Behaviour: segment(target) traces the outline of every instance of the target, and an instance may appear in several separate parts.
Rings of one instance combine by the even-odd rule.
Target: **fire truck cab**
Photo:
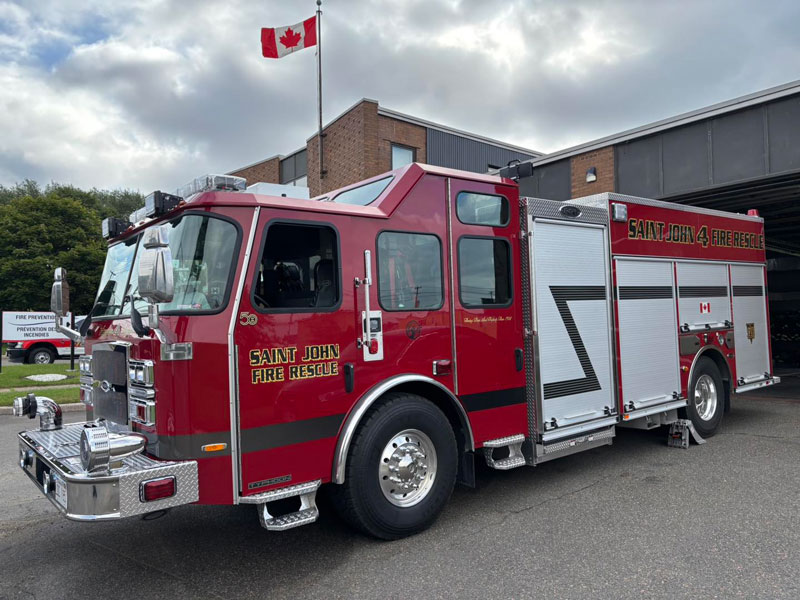
[[[406,536],[428,527],[443,508],[457,481],[473,486],[476,456],[497,470],[529,466],[612,442],[617,427],[670,428],[669,444],[687,447],[690,433],[700,441],[716,432],[736,393],[779,382],[771,370],[762,219],[607,193],[565,202],[520,197],[513,179],[414,164],[310,200],[254,195],[235,177],[207,177],[177,195],[154,193],[130,223],[103,223],[110,245],[96,306],[77,335],[88,349],[81,361],[82,399],[87,408],[87,422],[62,426],[59,407],[31,394],[15,403],[16,414],[40,417],[41,427],[20,434],[20,466],[68,519],[112,519],[188,504],[255,504],[263,527],[278,531],[315,521],[318,515],[314,495],[326,484],[341,515],[360,530],[385,540]],[[67,310],[66,274],[57,271],[53,294],[55,312]]]

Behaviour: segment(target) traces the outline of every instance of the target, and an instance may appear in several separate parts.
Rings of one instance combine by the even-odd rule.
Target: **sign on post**
[[[51,312],[11,312],[3,311],[2,316],[2,341],[15,342],[37,339],[64,340],[69,339],[55,329],[55,315]],[[70,326],[70,314],[61,318],[61,325]]]

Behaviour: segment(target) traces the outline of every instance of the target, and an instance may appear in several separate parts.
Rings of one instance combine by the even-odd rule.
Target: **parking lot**
[[[85,524],[66,522],[18,469],[15,432],[35,422],[0,415],[0,486],[3,510],[0,516],[0,598],[225,598],[342,597],[422,598],[443,597],[652,598],[798,598],[800,593],[800,379],[794,376],[772,390],[735,397],[733,412],[726,416],[720,433],[705,445],[683,450],[666,448],[666,431],[619,430],[614,445],[540,465],[501,473],[480,468],[477,489],[457,488],[443,515],[429,532],[393,543],[379,542],[356,534],[340,523],[324,500],[319,523],[283,533],[268,533],[260,528],[254,507],[181,507],[156,520],[135,519],[109,523]]]

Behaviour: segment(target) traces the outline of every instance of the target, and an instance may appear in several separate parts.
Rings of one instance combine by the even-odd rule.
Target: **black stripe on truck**
[[[672,286],[619,286],[619,300],[652,299],[673,299],[673,290]]]
[[[733,296],[737,297],[748,296],[754,297],[759,296],[763,296],[764,294],[762,286],[746,286],[733,286],[732,290]]]
[[[601,386],[575,322],[568,305],[569,301],[603,300],[607,298],[605,286],[550,286],[550,290],[584,374],[584,378],[547,383],[543,384],[544,400],[599,390]]]
[[[727,286],[679,286],[679,296],[682,298],[699,298],[722,297],[728,297],[728,290]]]

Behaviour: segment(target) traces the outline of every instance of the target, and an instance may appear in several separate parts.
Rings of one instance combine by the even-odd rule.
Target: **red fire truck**
[[[19,434],[20,466],[68,519],[114,519],[186,504],[255,504],[263,527],[282,531],[317,519],[316,492],[324,484],[342,516],[363,532],[390,540],[426,529],[443,508],[456,482],[473,485],[476,456],[497,470],[528,466],[611,443],[618,427],[670,427],[669,444],[687,446],[689,432],[698,440],[715,434],[735,394],[777,383],[771,364],[763,219],[609,193],[563,202],[520,197],[513,179],[414,164],[311,200],[253,195],[238,178],[209,175],[177,195],[154,192],[132,222],[104,221],[110,245],[95,308],[74,338],[83,338],[88,352],[81,360],[82,398],[87,407],[87,422],[64,425],[57,405],[33,394],[15,401],[16,414],[40,417],[40,428]],[[52,298],[56,314],[68,310],[66,274],[57,269]]]

